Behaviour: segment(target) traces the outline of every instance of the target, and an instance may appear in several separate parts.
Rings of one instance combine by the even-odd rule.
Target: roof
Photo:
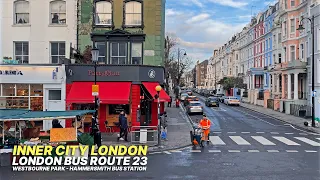
[[[23,113],[19,113],[13,114],[15,113],[9,114],[8,112],[6,116],[0,116],[0,121],[13,121],[28,120],[35,121],[40,120],[44,120],[63,119],[74,118],[77,116],[81,116],[87,114],[96,112],[93,110],[74,110],[72,111],[26,111]]]

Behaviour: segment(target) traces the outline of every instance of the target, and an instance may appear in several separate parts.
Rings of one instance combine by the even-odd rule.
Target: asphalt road
[[[292,126],[287,125],[280,121],[242,107],[232,107],[221,104],[219,108],[213,108],[205,107],[204,111],[207,115],[214,125],[211,129],[210,144],[203,148],[197,147],[189,147],[182,149],[153,153],[148,156],[148,168],[146,172],[60,172],[48,172],[44,173],[36,172],[28,172],[20,173],[12,172],[9,168],[0,167],[0,180],[19,179],[43,179],[47,180],[52,179],[105,179],[120,180],[127,179],[134,180],[138,179],[163,180],[179,179],[184,180],[191,179],[202,180],[320,180],[320,135],[300,130]],[[193,121],[201,120],[201,115],[190,116]]]

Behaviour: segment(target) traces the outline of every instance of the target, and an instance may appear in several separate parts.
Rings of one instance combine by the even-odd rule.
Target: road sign
[[[99,94],[99,85],[92,85],[92,96],[98,96]]]
[[[312,94],[313,97],[317,97],[316,96],[317,91],[315,89]]]

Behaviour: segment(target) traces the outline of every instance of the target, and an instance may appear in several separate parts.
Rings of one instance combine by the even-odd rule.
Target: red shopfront
[[[97,83],[99,86],[99,95],[100,105],[98,111],[99,124],[101,132],[106,132],[105,121],[108,121],[108,126],[115,127],[114,129],[117,130],[115,123],[118,122],[118,118],[120,111],[124,110],[128,115],[129,126],[156,126],[158,122],[157,117],[157,100],[153,98],[157,93],[155,89],[156,86],[162,83],[159,79],[151,78],[147,74],[154,70],[160,67],[146,66],[125,66],[111,66],[105,65],[99,67],[100,71],[97,71]],[[67,69],[66,102],[68,109],[94,109],[94,98],[92,95],[92,86],[95,82],[91,81],[91,66],[68,65]],[[160,92],[161,112],[164,112],[164,102],[168,101],[171,99],[163,89]],[[90,128],[91,120],[91,116],[88,116],[85,121],[87,125],[85,126]],[[67,127],[71,126],[72,122],[67,120],[66,125]],[[112,74],[113,71],[118,76],[107,76],[107,74]],[[161,75],[161,67],[156,74]],[[140,76],[145,72],[148,76]],[[105,80],[118,80],[120,81],[102,81]],[[87,71],[88,78],[85,76]],[[87,132],[90,129],[85,128]],[[137,74],[141,75],[134,77]],[[158,80],[158,83],[153,81]]]

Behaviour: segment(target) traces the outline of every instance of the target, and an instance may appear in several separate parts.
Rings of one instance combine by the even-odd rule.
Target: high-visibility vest
[[[202,119],[200,122],[200,126],[204,129],[209,129],[211,125],[210,119],[209,121],[208,119],[206,120]]]

